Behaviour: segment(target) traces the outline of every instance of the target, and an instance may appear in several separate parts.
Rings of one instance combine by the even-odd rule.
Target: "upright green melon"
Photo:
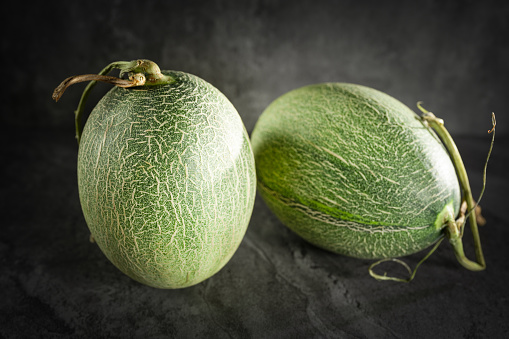
[[[348,256],[371,259],[404,256],[421,250],[436,242],[443,234],[447,219],[454,219],[458,213],[460,202],[460,189],[454,167],[447,152],[435,134],[423,124],[417,115],[399,101],[379,91],[358,85],[341,83],[326,83],[296,89],[278,98],[263,112],[252,134],[252,143],[255,156],[259,192],[269,207],[284,224],[311,243],[322,248]]]
[[[79,196],[86,221],[95,241],[111,262],[123,272],[137,281],[157,288],[180,288],[197,284],[219,271],[231,258],[244,236],[252,213],[256,186],[254,160],[248,136],[240,117],[234,107],[220,91],[205,81],[193,75],[175,71],[163,71],[166,80],[160,84],[149,84],[139,87],[126,88],[114,87],[101,100],[92,112],[85,125],[79,146],[78,163]]]

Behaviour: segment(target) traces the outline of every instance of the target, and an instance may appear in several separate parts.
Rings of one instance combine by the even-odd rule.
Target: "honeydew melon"
[[[461,199],[461,190],[451,157],[437,136],[413,111],[396,99],[375,89],[348,83],[324,83],[299,88],[283,95],[270,104],[260,117],[251,136],[258,179],[258,189],[263,199],[281,222],[307,241],[321,248],[351,257],[370,259],[379,259],[405,256],[427,248],[443,236],[448,223],[458,216]]]
[[[122,68],[123,72],[132,71],[148,81],[145,85],[126,88],[114,87],[100,101],[90,115],[79,139],[78,166],[79,194],[84,216],[93,238],[107,258],[126,275],[144,284],[159,288],[182,288],[197,284],[215,274],[229,261],[243,239],[252,213],[256,187],[256,178],[253,154],[248,136],[240,117],[233,105],[219,90],[199,77],[179,71],[156,71],[162,80],[150,80],[152,73],[145,68]]]

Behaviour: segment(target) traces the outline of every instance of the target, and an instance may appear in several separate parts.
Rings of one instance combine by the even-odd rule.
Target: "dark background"
[[[506,215],[509,184],[506,167],[508,155],[509,3],[500,1],[311,1],[92,1],[12,2],[2,5],[2,112],[0,116],[1,201],[0,258],[0,338],[50,337],[59,338],[134,337],[138,338],[197,337],[269,338],[273,337],[406,338],[501,338],[509,335],[508,264],[509,221]],[[218,274],[199,285],[181,290],[158,290],[138,284],[120,273],[88,239],[88,232],[79,203],[76,180],[77,145],[74,139],[74,112],[84,85],[70,88],[58,104],[51,101],[51,93],[61,80],[73,74],[97,73],[111,61],[149,58],[165,69],[181,70],[200,76],[220,89],[234,103],[250,134],[262,110],[279,95],[302,85],[330,81],[359,83],[382,90],[413,108],[418,100],[445,121],[465,160],[475,198],[481,190],[483,166],[490,142],[491,112],[497,113],[497,139],[488,171],[486,194],[481,205],[488,223],[481,231],[488,267],[485,272],[473,273],[460,267],[446,243],[424,264],[411,284],[375,281],[367,273],[370,261],[352,259],[323,251],[304,242],[279,223],[258,196],[246,238],[230,262]],[[110,87],[101,84],[90,97],[87,112]],[[472,258],[471,239],[467,230],[465,249]],[[406,258],[413,267],[425,253]],[[387,267],[397,273],[399,267]]]

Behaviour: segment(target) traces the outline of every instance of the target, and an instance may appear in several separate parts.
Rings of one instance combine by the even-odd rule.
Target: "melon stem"
[[[476,205],[473,198],[466,170],[458,149],[451,136],[444,125],[444,121],[438,118],[432,113],[427,111],[418,104],[419,109],[423,112],[422,120],[437,133],[448,151],[455,168],[463,193],[462,201],[466,202],[468,212],[475,211]],[[476,217],[469,218],[470,228],[472,233],[476,257],[477,262],[469,260],[465,255],[463,248],[462,238],[463,234],[464,218],[459,218],[457,222],[450,217],[446,220],[447,226],[447,233],[449,241],[453,248],[457,259],[461,265],[470,270],[475,271],[485,270],[486,266],[479,235]]]
[[[82,132],[82,116],[85,104],[91,90],[94,88],[98,81],[105,82],[120,87],[126,88],[147,85],[155,85],[171,83],[173,80],[170,76],[164,75],[157,64],[149,60],[143,59],[129,61],[119,61],[111,63],[97,74],[90,74],[73,76],[66,79],[54,90],[52,98],[57,102],[68,87],[74,84],[86,81],[90,81],[84,90],[77,108],[75,112],[75,120],[76,138],[79,146]],[[109,76],[106,75],[114,69],[120,69],[120,78]],[[128,75],[128,79],[121,78],[126,72]]]

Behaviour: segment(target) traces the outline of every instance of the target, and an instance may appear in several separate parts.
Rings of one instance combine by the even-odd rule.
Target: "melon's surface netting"
[[[168,85],[127,89],[115,87],[99,102],[87,121],[80,144],[78,159],[78,175],[80,199],[86,220],[94,239],[107,257],[122,271],[136,280],[151,286],[165,288],[179,288],[196,284],[213,275],[227,263],[238,247],[244,235],[250,219],[254,202],[256,179],[252,150],[243,124],[233,105],[216,88],[199,78],[185,73],[164,71],[177,81]]]
[[[354,84],[329,83],[309,86],[292,91],[275,100],[262,114],[252,134],[252,141],[257,171],[259,192],[269,207],[284,224],[308,241],[322,248],[353,257],[376,259],[407,255],[425,248],[437,241],[441,235],[444,216],[455,217],[459,211],[460,189],[453,165],[445,149],[435,135],[421,123],[417,115],[399,101],[379,91]]]

